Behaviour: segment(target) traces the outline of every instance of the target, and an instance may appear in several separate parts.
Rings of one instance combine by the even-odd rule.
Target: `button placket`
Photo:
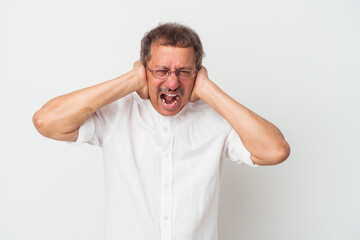
[[[161,184],[163,187],[161,190],[161,214],[162,218],[161,229],[161,240],[171,240],[171,220],[172,198],[172,182],[173,174],[172,153],[173,137],[170,124],[171,123],[170,118],[165,118],[161,123],[161,130],[163,143],[162,147],[161,158]]]

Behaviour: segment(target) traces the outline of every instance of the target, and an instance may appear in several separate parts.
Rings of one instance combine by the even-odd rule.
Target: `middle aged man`
[[[85,142],[103,147],[107,206],[106,205],[105,239],[148,240],[171,239],[181,240],[194,239],[213,240],[217,239],[217,220],[220,186],[223,170],[223,163],[225,159],[254,166],[278,164],[287,158],[290,151],[289,146],[279,130],[272,124],[231,98],[209,79],[206,68],[202,66],[203,49],[198,35],[190,28],[175,23],[161,24],[146,34],[141,42],[141,60],[134,63],[133,70],[115,79],[49,100],[34,116],[34,123],[39,132],[49,138],[81,144]]]

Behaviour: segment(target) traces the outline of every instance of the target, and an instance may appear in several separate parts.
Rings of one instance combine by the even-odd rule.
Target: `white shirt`
[[[85,142],[98,145],[103,147],[106,191],[106,201],[105,240],[218,240],[217,225],[220,185],[222,177],[224,160],[229,159],[240,164],[244,163],[255,166],[251,159],[250,154],[243,145],[238,136],[228,123],[207,104],[201,100],[194,103],[188,103],[176,116],[162,116],[153,108],[149,100],[143,100],[135,92],[113,103],[98,110],[80,127],[78,139],[75,144],[80,144]]]

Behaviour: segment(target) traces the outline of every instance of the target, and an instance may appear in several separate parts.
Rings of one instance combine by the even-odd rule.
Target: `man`
[[[249,165],[271,165],[281,163],[289,156],[289,146],[279,130],[272,124],[234,100],[214,84],[208,77],[206,68],[202,66],[203,49],[198,35],[190,28],[177,24],[170,23],[160,25],[146,34],[141,43],[141,60],[134,63],[133,70],[115,79],[50,100],[34,116],[34,123],[38,131],[44,136],[58,140],[74,142],[80,144],[85,142],[103,147],[107,206],[106,210],[105,239],[109,240],[118,239],[154,240],[163,239],[217,239],[217,221],[219,194],[224,160],[229,159],[238,163],[245,163]]]

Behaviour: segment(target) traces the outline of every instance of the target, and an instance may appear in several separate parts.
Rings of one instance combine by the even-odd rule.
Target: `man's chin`
[[[161,106],[162,107],[155,108],[155,110],[159,113],[164,116],[173,116],[177,114],[181,111],[182,107],[181,109],[180,106],[179,106],[175,108],[170,108],[172,109],[165,108]]]
[[[155,104],[151,101],[153,108],[160,114],[164,116],[173,116],[180,112],[183,107],[182,102],[180,101],[175,102],[171,103],[170,104],[165,102],[161,99],[158,99],[157,104]]]

